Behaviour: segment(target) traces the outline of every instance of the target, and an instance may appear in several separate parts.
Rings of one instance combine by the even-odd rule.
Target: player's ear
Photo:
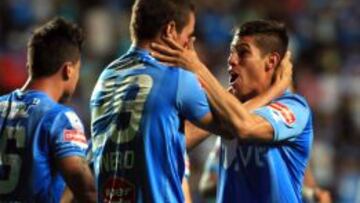
[[[62,77],[65,81],[69,80],[72,76],[74,74],[74,70],[73,63],[71,62],[67,62],[63,63],[63,64],[61,68],[62,76]]]
[[[175,39],[177,36],[176,24],[175,21],[170,21],[170,22],[166,24],[165,28],[163,30],[163,34],[162,32],[163,37],[172,38],[170,39]]]
[[[279,65],[280,61],[280,57],[279,53],[275,52],[271,52],[273,53],[270,53],[267,57],[265,69],[266,71],[275,70],[275,68]]]

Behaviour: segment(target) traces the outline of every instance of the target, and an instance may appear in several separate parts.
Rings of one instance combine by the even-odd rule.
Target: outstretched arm
[[[246,110],[250,112],[267,104],[274,99],[283,93],[288,87],[288,83],[290,83],[292,75],[291,67],[284,66],[280,66],[276,73],[275,81],[269,90],[244,103]],[[199,128],[186,120],[185,124],[185,128],[186,142],[187,150],[191,150],[198,145],[203,141],[210,136],[211,133]],[[226,91],[232,93],[232,89],[230,88]]]
[[[219,82],[198,58],[197,55],[192,46],[188,49],[182,48],[173,41],[169,39],[164,39],[171,48],[155,44],[151,46],[158,52],[152,52],[153,56],[166,63],[177,66],[185,67],[189,70],[197,74],[203,86],[207,93],[210,102],[216,113],[220,116],[221,120],[233,136],[239,136],[243,139],[248,139],[271,140],[273,137],[273,129],[270,123],[261,117],[250,113],[244,104],[243,104],[223,88]],[[274,89],[270,89],[268,94],[263,97],[257,98],[257,102],[250,104],[248,108],[256,108],[258,104],[264,103],[265,104],[272,98]],[[290,54],[288,53],[281,65],[287,67],[292,67],[292,66],[289,60]],[[275,92],[275,95],[279,95],[282,92]],[[286,82],[286,87],[288,86],[290,82]]]

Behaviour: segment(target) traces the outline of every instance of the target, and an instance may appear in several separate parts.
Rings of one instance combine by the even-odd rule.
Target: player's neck
[[[60,100],[63,90],[62,91],[63,87],[62,86],[59,82],[55,82],[53,78],[42,78],[32,79],[30,76],[28,79],[21,89],[21,91],[25,91],[34,90],[43,92],[46,94],[52,99],[57,102]]]
[[[163,43],[160,39],[156,38],[155,39],[149,40],[142,40],[134,42],[134,45],[139,48],[144,49],[150,52],[152,51],[151,44],[152,43],[156,43],[163,44]]]

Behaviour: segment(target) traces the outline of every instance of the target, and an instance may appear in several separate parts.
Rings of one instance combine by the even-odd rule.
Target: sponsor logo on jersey
[[[104,201],[105,203],[114,202],[134,203],[135,201],[135,185],[123,178],[117,177],[114,178],[112,177],[106,181],[103,195]]]
[[[272,111],[276,117],[280,117],[281,119],[287,126],[292,127],[296,120],[296,118],[293,112],[285,105],[279,102],[274,102],[276,103],[272,103],[268,106]]]
[[[87,141],[85,136],[83,132],[83,131],[75,129],[65,129],[63,132],[63,137],[64,141],[68,142],[72,142],[70,143],[77,145],[82,148],[87,148]]]
[[[267,163],[267,156],[268,148],[263,146],[251,144],[240,144],[237,139],[230,140],[226,139],[222,139],[222,143],[221,147],[223,159],[221,161],[221,166],[226,170],[230,169],[234,171],[238,171],[242,168],[250,167],[252,171],[254,166],[260,168],[266,167]]]

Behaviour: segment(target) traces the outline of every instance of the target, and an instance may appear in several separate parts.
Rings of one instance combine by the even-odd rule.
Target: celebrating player
[[[234,36],[228,61],[231,87],[233,95],[227,92],[205,66],[201,63],[192,47],[185,49],[169,38],[165,39],[169,46],[153,44],[153,48],[157,50],[152,55],[168,64],[183,67],[197,74],[207,92],[208,97],[217,114],[222,115],[222,122],[232,130],[231,134],[237,138],[230,140],[222,139],[221,143],[219,175],[217,194],[217,202],[302,202],[301,190],[304,174],[309,158],[313,135],[313,131],[310,108],[304,98],[289,91],[270,102],[269,104],[250,113],[244,108],[243,103],[269,89],[274,79],[274,73],[287,50],[288,38],[284,24],[272,21],[252,21],[244,24],[238,29]]]

